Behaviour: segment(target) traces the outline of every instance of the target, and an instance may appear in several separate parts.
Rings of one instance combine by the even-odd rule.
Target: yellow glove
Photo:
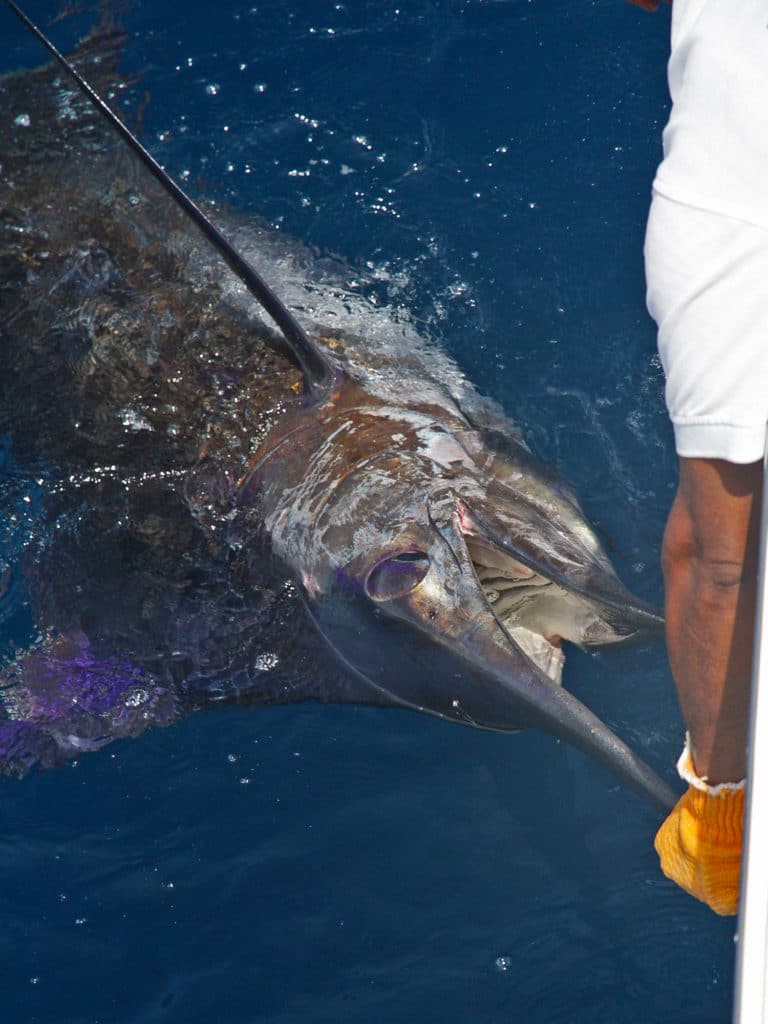
[[[719,915],[734,915],[738,910],[745,790],[744,781],[710,786],[695,774],[687,741],[678,765],[678,773],[690,785],[657,833],[654,845],[659,856],[663,873],[693,896],[709,905]]]

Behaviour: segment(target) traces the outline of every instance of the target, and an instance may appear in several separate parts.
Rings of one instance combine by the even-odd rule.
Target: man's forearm
[[[710,460],[682,460],[680,487],[668,523],[664,546],[668,648],[672,670],[690,738],[694,765],[698,774],[713,784],[744,778],[755,607],[755,572],[758,538],[757,524],[762,465],[735,466]]]

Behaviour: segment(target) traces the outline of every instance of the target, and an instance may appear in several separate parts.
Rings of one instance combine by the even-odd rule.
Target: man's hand
[[[719,915],[735,915],[738,909],[744,806],[744,789],[731,789],[715,794],[690,786],[657,833],[655,844],[663,873],[690,894],[704,902]]]
[[[745,781],[711,785],[696,773],[691,754],[690,739],[687,735],[684,750],[677,764],[678,773],[688,784],[688,790],[680,799],[657,833],[654,845],[659,856],[661,868],[665,875],[694,897],[702,901],[719,915],[735,915],[738,909],[745,795]]]

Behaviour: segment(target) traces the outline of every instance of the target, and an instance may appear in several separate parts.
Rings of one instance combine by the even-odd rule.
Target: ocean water
[[[8,1024],[213,1024],[361,1022],[714,1022],[729,1019],[733,973],[733,921],[719,919],[660,877],[651,845],[659,817],[587,758],[541,734],[487,735],[407,712],[309,705],[253,711],[233,708],[207,712],[20,782],[2,779],[0,1000]],[[666,111],[667,11],[651,17],[619,0],[524,2],[409,0],[400,4],[273,1],[268,4],[123,4],[124,66],[134,79],[125,109],[143,105],[142,137],[169,168],[201,193],[267,219],[287,233],[356,267],[372,301],[401,303],[521,425],[533,449],[563,470],[606,540],[620,575],[643,598],[661,601],[658,551],[676,472],[652,325],[644,309],[641,239]],[[596,656],[569,652],[565,684],[671,780],[683,733],[661,643]],[[1,9],[2,71],[41,64],[39,46]],[[49,25],[62,49],[71,46],[98,17],[84,9]],[[0,648],[30,629],[18,594],[4,598]],[[35,0],[28,9],[42,23],[56,15],[56,4]]]

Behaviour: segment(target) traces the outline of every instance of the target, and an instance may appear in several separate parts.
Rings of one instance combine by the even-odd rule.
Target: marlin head
[[[255,482],[274,551],[295,571],[314,622],[338,658],[376,691],[377,701],[413,708],[464,724],[506,732],[533,725],[565,739],[603,762],[662,809],[674,803],[673,792],[593,714],[560,686],[564,640],[588,648],[639,639],[658,631],[663,621],[653,609],[631,595],[616,576],[596,536],[567,486],[523,447],[476,431],[457,410],[426,404],[384,403],[347,383],[324,406],[280,427],[281,437],[266,440],[241,491],[245,497]]]

